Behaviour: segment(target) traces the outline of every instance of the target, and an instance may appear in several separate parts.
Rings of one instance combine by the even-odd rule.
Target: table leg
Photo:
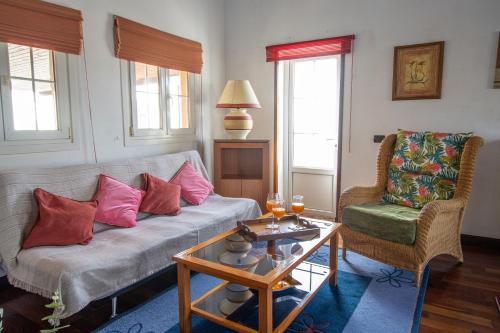
[[[178,276],[178,286],[179,308],[179,317],[180,333],[191,333],[191,307],[190,284],[190,270],[184,265],[179,263],[177,264]]]
[[[272,320],[273,322],[272,313],[272,288],[265,289],[259,289],[259,333],[270,333],[273,331],[273,327]]]
[[[337,231],[330,239],[330,268],[333,273],[331,277],[330,278],[330,283],[332,286],[336,286],[337,282],[338,262],[338,246],[339,238]]]

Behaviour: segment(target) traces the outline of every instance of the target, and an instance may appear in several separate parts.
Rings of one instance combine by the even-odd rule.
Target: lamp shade
[[[255,94],[249,81],[247,80],[228,80],[219,100],[216,106],[218,108],[261,108],[260,104]]]

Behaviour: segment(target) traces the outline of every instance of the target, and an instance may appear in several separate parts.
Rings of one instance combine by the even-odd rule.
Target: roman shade
[[[36,0],[0,0],[0,41],[10,43],[23,45],[53,50],[61,52],[76,54],[80,54],[82,43],[82,15],[80,11],[66,7]]]
[[[187,39],[155,29],[119,16],[115,16],[114,25],[115,47],[115,53],[116,57],[128,60],[140,62],[165,68],[173,69],[195,73],[201,73],[203,61],[202,60],[202,45],[198,42]]]
[[[268,46],[266,48],[266,62],[274,62],[278,61],[314,57],[350,53],[352,48],[352,40],[354,39],[354,35],[347,35],[349,36],[344,36],[322,39],[298,42]]]

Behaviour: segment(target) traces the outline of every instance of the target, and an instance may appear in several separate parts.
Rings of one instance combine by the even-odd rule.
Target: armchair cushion
[[[352,230],[364,233],[371,236],[378,238],[403,244],[414,244],[416,235],[416,225],[420,210],[404,206],[387,203],[371,203],[360,205],[351,205],[344,208],[343,213],[343,218],[342,223]]]
[[[427,203],[434,200],[447,200],[453,197],[458,177],[461,155],[465,144],[473,133],[456,133],[458,134],[406,131],[400,130],[398,133],[389,169],[387,188],[383,199],[387,202],[417,208],[421,208]]]

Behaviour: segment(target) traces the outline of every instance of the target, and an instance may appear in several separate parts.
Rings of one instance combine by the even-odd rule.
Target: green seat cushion
[[[419,209],[388,203],[371,203],[373,204],[353,205],[345,207],[343,211],[343,223],[351,229],[377,238],[404,244],[414,244],[416,235],[416,224],[420,211]]]

